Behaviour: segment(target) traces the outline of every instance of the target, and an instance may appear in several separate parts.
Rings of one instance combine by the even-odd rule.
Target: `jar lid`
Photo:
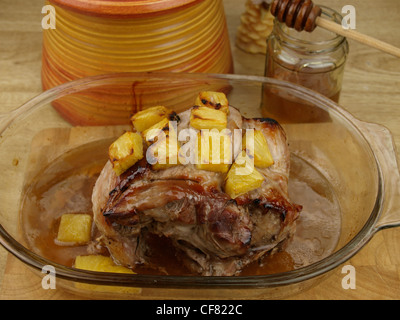
[[[112,17],[128,17],[149,14],[159,14],[168,11],[178,10],[191,5],[204,1],[205,0],[50,0],[51,3],[83,14]]]

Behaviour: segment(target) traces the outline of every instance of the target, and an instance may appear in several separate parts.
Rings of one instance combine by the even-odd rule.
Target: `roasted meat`
[[[259,187],[233,198],[224,189],[227,172],[200,170],[195,164],[177,165],[160,170],[155,170],[144,157],[119,176],[115,174],[111,161],[105,165],[94,187],[92,198],[95,223],[102,235],[102,240],[118,263],[133,268],[138,264],[149,264],[147,256],[148,246],[145,235],[151,234],[169,238],[176,249],[177,255],[193,273],[208,276],[226,276],[237,275],[248,264],[277,248],[281,248],[294,233],[301,206],[291,203],[288,194],[289,166],[290,162],[287,139],[284,130],[276,121],[269,119],[246,119],[234,108],[230,107],[227,119],[227,129],[254,129],[262,132],[268,144],[274,163],[267,168],[256,168],[264,179]],[[177,131],[190,127],[190,110],[178,115],[179,121]],[[234,144],[233,149],[233,158],[239,154],[240,150]]]

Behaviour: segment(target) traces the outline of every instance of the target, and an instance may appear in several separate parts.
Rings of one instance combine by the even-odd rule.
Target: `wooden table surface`
[[[40,80],[42,32],[41,25],[43,0],[1,0],[0,21],[0,112],[5,112],[15,108],[41,92],[41,84]],[[385,125],[392,133],[398,149],[400,144],[400,59],[391,56],[350,40],[350,53],[346,67],[340,104],[359,119]],[[292,298],[297,299],[400,299],[400,227],[381,231],[353,258],[346,263],[354,267],[356,271],[356,289],[343,289],[341,284],[344,276],[341,272],[341,266],[331,275],[316,286]],[[39,278],[31,276],[31,272],[19,261],[0,247],[0,299],[71,299],[80,298],[60,290],[43,290]],[[400,47],[400,21],[398,17],[400,0],[354,0],[352,3],[357,11],[357,31],[364,33]],[[240,23],[240,16],[244,9],[245,0],[224,0],[226,13],[235,63],[235,73],[263,75],[265,56],[247,54],[234,46],[236,30]],[[319,0],[319,4],[326,5],[340,11],[344,5],[348,4],[348,0]]]

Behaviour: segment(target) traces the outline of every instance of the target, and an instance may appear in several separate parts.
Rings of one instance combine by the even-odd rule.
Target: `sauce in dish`
[[[71,245],[60,243],[57,239],[57,234],[62,214],[70,213],[82,213],[93,215],[92,210],[91,196],[94,185],[100,172],[107,160],[105,151],[109,145],[109,139],[105,141],[87,144],[66,153],[54,161],[27,184],[21,208],[21,228],[27,244],[30,249],[51,261],[70,267],[74,265],[76,256],[94,254],[109,255],[107,248],[101,246],[97,240],[99,234],[93,223],[91,235],[91,241],[83,245]],[[291,175],[289,185],[289,193],[294,202],[302,203],[303,209],[297,222],[297,230],[295,235],[284,250],[271,255],[264,256],[261,260],[253,262],[242,271],[241,275],[262,275],[289,271],[311,264],[324,258],[334,251],[340,234],[341,220],[338,202],[328,182],[312,165],[292,154],[291,159]],[[155,274],[186,275],[191,273],[176,258],[174,248],[168,239],[149,234],[147,241],[151,246],[150,256],[152,267],[135,266],[134,271],[139,274]]]

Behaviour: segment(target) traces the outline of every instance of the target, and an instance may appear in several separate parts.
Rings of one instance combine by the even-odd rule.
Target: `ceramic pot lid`
[[[183,8],[204,1],[202,0],[50,0],[50,3],[85,14],[114,17],[127,17],[152,14],[161,14],[167,11],[179,10]]]

